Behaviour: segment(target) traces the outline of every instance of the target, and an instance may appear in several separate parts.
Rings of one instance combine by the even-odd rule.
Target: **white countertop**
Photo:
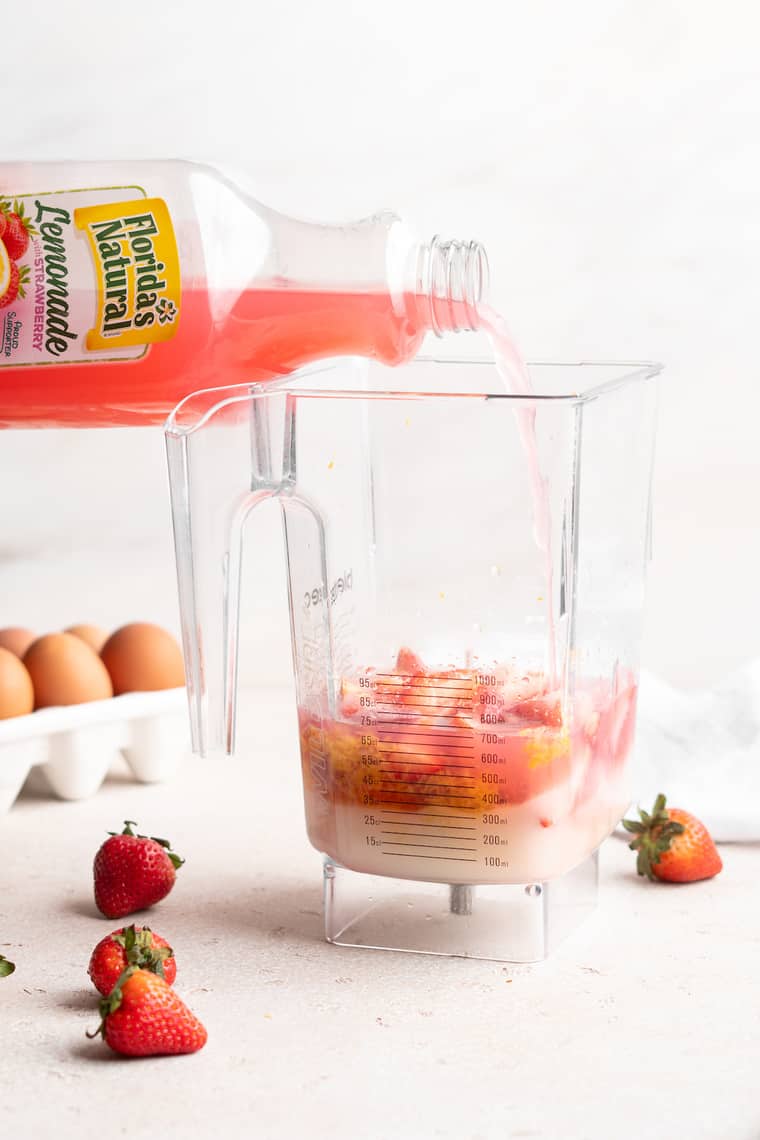
[[[92,800],[70,804],[25,793],[0,823],[0,950],[17,963],[16,974],[0,983],[3,1054],[2,1131],[18,1140],[43,1136],[181,1138],[213,1135],[280,1140],[306,1136],[334,1140],[509,1140],[515,1138],[606,1140],[618,1134],[656,1140],[678,1133],[692,1140],[755,1140],[760,1133],[760,1094],[757,1089],[760,911],[757,905],[758,848],[723,847],[725,870],[717,880],[685,887],[650,886],[634,876],[632,855],[617,837],[603,845],[601,905],[596,916],[544,965],[512,967],[486,962],[337,948],[322,941],[320,860],[304,836],[293,700],[288,690],[262,690],[244,695],[238,757],[209,766],[190,758],[173,784],[140,786],[116,771]],[[187,860],[171,896],[143,918],[173,943],[178,961],[177,990],[209,1028],[209,1043],[191,1057],[123,1060],[84,1034],[96,1025],[96,997],[85,972],[92,946],[117,923],[99,918],[92,901],[91,860],[102,839],[126,817],[170,839]]]

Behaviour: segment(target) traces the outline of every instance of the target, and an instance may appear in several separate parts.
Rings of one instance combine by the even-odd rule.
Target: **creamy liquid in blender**
[[[577,685],[572,709],[563,714],[558,692],[550,690],[542,673],[524,675],[509,667],[440,670],[427,667],[412,650],[401,649],[394,667],[386,671],[369,669],[342,684],[337,718],[325,722],[301,710],[300,729],[307,822],[311,843],[350,869],[397,877],[454,883],[535,881],[556,876],[578,864],[607,836],[627,805],[625,771],[635,716],[636,689],[632,678],[621,673],[613,691],[602,681]]]

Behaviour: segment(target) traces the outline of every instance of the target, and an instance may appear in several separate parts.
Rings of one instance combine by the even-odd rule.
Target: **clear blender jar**
[[[342,944],[523,961],[543,958],[595,905],[598,849],[629,806],[628,768],[634,730],[645,569],[648,554],[657,367],[649,364],[531,365],[532,394],[507,395],[492,362],[417,360],[396,370],[368,360],[345,359],[299,372],[283,381],[197,393],[177,407],[166,428],[188,685],[195,747],[202,753],[234,747],[238,612],[243,542],[249,555],[256,542],[256,505],[276,498],[283,520],[306,822],[310,841],[324,856],[326,937]],[[535,448],[534,463],[526,461],[526,431]]]

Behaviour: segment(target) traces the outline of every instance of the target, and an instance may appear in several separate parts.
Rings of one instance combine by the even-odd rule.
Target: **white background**
[[[528,358],[656,358],[666,363],[656,479],[656,525],[644,659],[647,666],[680,685],[711,684],[757,652],[760,642],[759,448],[760,376],[757,341],[760,270],[760,74],[755,6],[748,2],[603,0],[551,3],[306,0],[133,3],[41,0],[24,14],[24,48],[3,54],[1,158],[175,156],[203,158],[242,171],[271,205],[304,216],[340,221],[387,205],[409,216],[423,233],[481,238],[490,253],[494,296]],[[177,625],[163,441],[159,431],[127,430],[96,433],[5,433],[0,441],[0,624],[28,624],[41,630],[89,620],[112,626],[140,617]],[[251,601],[251,633],[244,664],[249,677],[274,681],[287,677],[289,666],[280,555],[264,552]]]

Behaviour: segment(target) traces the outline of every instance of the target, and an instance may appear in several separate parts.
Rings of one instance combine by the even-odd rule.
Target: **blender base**
[[[324,857],[324,911],[326,940],[336,945],[482,959],[510,963],[529,963],[543,960],[595,910],[598,891],[598,850],[565,875],[544,883],[464,886],[390,878],[351,871]]]

